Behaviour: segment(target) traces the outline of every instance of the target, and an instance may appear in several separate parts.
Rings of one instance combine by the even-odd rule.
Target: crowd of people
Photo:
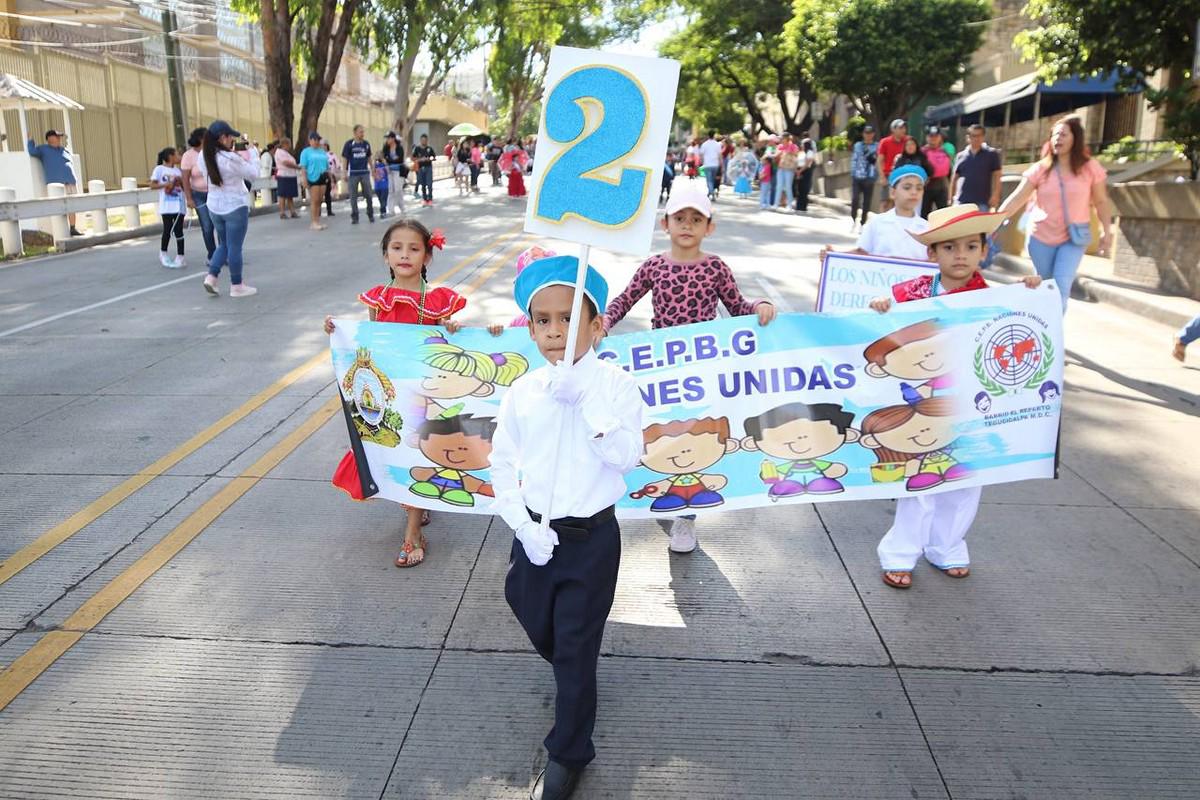
[[[760,208],[806,214],[817,164],[817,149],[813,140],[805,136],[798,139],[791,134],[773,135],[753,143],[743,136],[725,136],[709,130],[706,139],[691,139],[686,146],[668,149],[665,160],[660,200],[667,198],[675,177],[704,178],[709,199],[715,201],[722,187],[729,187],[736,196],[750,198],[755,180],[760,188]]]

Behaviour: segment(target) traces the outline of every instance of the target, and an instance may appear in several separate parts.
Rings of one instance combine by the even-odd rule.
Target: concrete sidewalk
[[[1080,300],[1111,305],[1148,319],[1178,328],[1200,314],[1200,301],[1166,294],[1115,277],[1112,259],[1085,254],[1072,289],[1072,296]],[[1014,279],[1017,275],[1034,275],[1035,269],[1027,254],[1016,255],[1001,253],[997,257],[989,276],[1001,281]],[[836,198],[814,195],[810,196],[810,202],[849,216],[849,203]]]

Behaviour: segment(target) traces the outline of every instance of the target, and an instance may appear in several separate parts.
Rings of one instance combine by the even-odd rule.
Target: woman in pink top
[[[1061,293],[1065,310],[1073,281],[1091,237],[1089,228],[1092,206],[1096,209],[1102,231],[1098,254],[1106,255],[1112,244],[1111,213],[1106,187],[1106,172],[1090,155],[1086,146],[1080,116],[1072,114],[1057,121],[1043,150],[1044,158],[1023,173],[1021,183],[999,208],[1000,213],[1011,215],[1024,208],[1032,198],[1028,248],[1038,274],[1044,279],[1054,279]]]
[[[297,161],[292,153],[293,146],[290,138],[282,137],[275,150],[274,158],[275,164],[280,218],[297,218],[294,205],[295,199],[298,195]]]
[[[192,131],[187,142],[188,147],[183,153],[180,164],[186,203],[188,208],[196,211],[199,220],[206,251],[206,262],[212,258],[217,246],[213,224],[207,207],[208,183],[198,165],[201,154],[201,144],[206,128],[200,127]]]

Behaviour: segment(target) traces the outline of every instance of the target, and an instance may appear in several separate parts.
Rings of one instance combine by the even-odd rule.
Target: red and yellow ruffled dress
[[[467,303],[466,298],[446,286],[428,289],[422,293],[398,288],[388,285],[380,285],[360,294],[359,300],[375,311],[375,321],[412,324],[437,325],[463,309]],[[361,481],[353,451],[348,451],[339,464],[331,482],[357,500],[364,500]]]

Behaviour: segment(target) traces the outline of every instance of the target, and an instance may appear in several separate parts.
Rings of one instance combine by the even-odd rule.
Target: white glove
[[[548,563],[552,556],[554,547],[559,543],[557,535],[552,528],[547,528],[543,531],[541,524],[531,521],[522,525],[516,532],[516,538],[521,542],[526,555],[530,562],[536,566],[543,566]]]
[[[551,396],[562,405],[574,406],[581,400],[583,389],[578,370],[570,369],[564,360],[550,366],[549,385]]]

